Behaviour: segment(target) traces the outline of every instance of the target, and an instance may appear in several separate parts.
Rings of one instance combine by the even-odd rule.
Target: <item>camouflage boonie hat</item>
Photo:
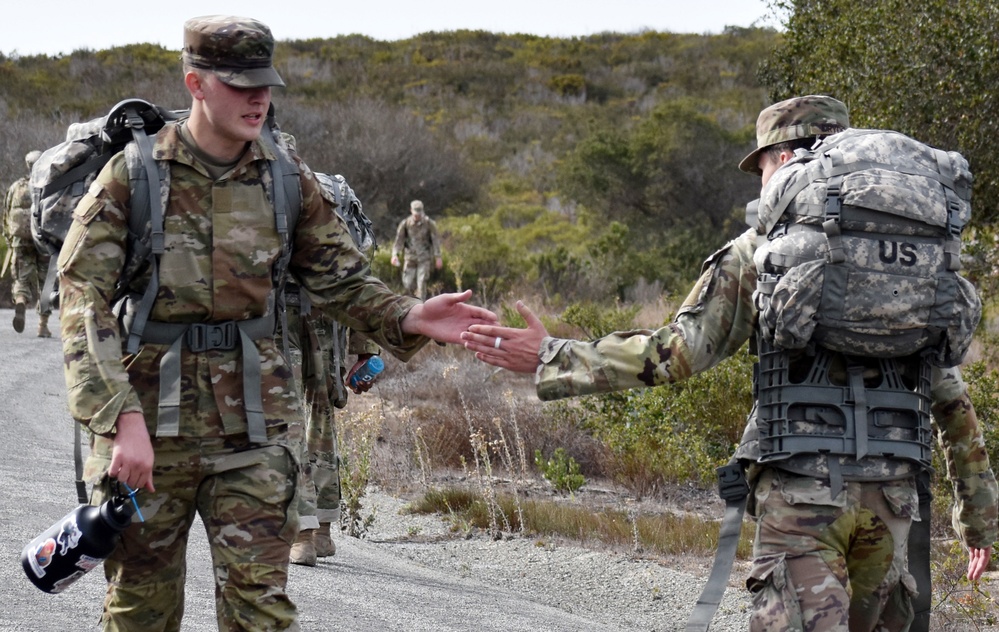
[[[243,17],[215,15],[189,19],[184,26],[183,60],[193,68],[212,70],[224,84],[237,88],[254,88],[286,85],[272,65],[274,40],[269,28],[259,21]]]
[[[758,157],[761,151],[771,146],[788,141],[833,134],[849,127],[849,118],[847,106],[839,100],[823,95],[809,95],[790,99],[772,105],[762,111],[757,119],[757,148],[743,159],[738,166],[740,170],[758,175],[763,175],[758,166]]]

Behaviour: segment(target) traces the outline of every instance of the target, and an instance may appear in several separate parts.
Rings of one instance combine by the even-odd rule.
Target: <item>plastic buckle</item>
[[[221,324],[197,323],[190,325],[186,333],[186,340],[189,350],[196,353],[217,349],[230,350],[236,347],[236,325],[232,320]]]
[[[739,464],[730,464],[716,469],[718,480],[719,495],[724,501],[738,500],[747,496],[749,492],[749,488],[745,475],[744,468]]]

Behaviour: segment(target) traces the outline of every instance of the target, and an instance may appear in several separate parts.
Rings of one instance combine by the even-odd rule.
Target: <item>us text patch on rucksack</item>
[[[981,315],[981,303],[973,286],[960,275],[960,234],[969,220],[972,177],[967,161],[958,153],[935,149],[900,133],[890,131],[850,129],[826,138],[810,150],[797,150],[795,157],[775,172],[756,203],[748,209],[747,220],[760,234],[755,260],[760,277],[755,296],[762,334],[783,349],[801,349],[814,342],[839,353],[893,359],[928,350],[927,359],[938,366],[955,366],[962,361]]]

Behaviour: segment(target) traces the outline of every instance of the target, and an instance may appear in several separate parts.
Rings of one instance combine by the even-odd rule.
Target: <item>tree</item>
[[[298,151],[313,169],[343,174],[363,203],[365,212],[372,220],[382,244],[393,238],[397,222],[407,215],[411,199],[420,199],[432,215],[448,210],[467,212],[478,198],[481,180],[460,153],[435,135],[419,117],[400,107],[366,99],[359,99],[344,103],[333,103],[323,108],[307,107],[294,102],[281,105],[282,128],[298,138]]]
[[[978,226],[999,221],[999,154],[992,145],[999,134],[999,101],[993,96],[999,80],[999,5],[993,0],[927,0],[916,3],[905,0],[874,0],[862,3],[845,0],[771,0],[771,9],[783,17],[786,31],[782,42],[761,69],[760,75],[774,101],[814,92],[833,95],[849,104],[852,126],[894,129],[940,148],[960,151],[968,158],[975,176],[974,194],[975,222]]]
[[[604,127],[596,129],[567,156],[560,168],[560,185],[569,196],[610,220],[628,225],[642,246],[658,243],[665,234],[674,230],[707,225],[716,232],[727,230],[734,211],[758,193],[759,181],[736,170],[737,162],[752,148],[746,132],[729,132],[695,103],[684,99],[661,104],[631,129]]]

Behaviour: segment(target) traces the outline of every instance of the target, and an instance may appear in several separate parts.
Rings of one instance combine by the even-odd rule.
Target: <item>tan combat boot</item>
[[[315,532],[314,539],[314,543],[317,557],[331,557],[335,555],[336,551],[335,543],[331,539],[331,523],[320,523],[320,528]]]
[[[313,534],[315,529],[301,530],[291,548],[290,557],[291,564],[303,565],[313,567],[317,565],[317,557]]]
[[[24,328],[26,307],[25,303],[20,301],[15,303],[15,312],[12,323],[14,331],[21,334]]]
[[[51,338],[52,335],[48,327],[49,315],[40,315],[40,318],[38,328],[38,337],[45,338]]]

